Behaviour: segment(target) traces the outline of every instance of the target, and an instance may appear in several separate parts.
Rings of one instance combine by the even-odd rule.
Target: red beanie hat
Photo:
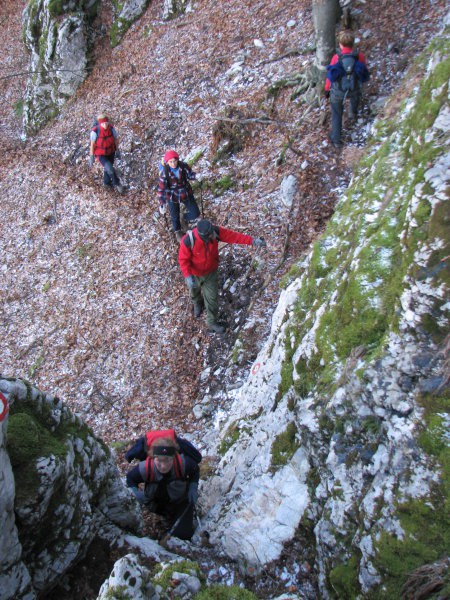
[[[177,152],[173,150],[170,150],[166,152],[164,156],[164,160],[166,163],[171,159],[179,159],[179,156]]]

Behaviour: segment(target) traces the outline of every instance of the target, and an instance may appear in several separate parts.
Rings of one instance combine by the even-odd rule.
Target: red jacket
[[[347,47],[342,47],[341,51],[343,55],[344,54],[350,54],[353,52],[353,48]],[[330,65],[336,65],[339,59],[339,55],[336,53],[332,58],[330,62]],[[359,51],[357,60],[358,60],[363,63],[366,64],[366,60],[364,55],[361,51],[360,53]],[[329,79],[327,78],[325,82],[325,91],[330,91],[331,87],[331,83]]]
[[[194,241],[193,249],[190,245],[189,235],[185,235],[182,239],[179,249],[179,264],[184,277],[188,277],[189,275],[202,276],[206,275],[216,270],[219,264],[218,243],[220,241],[232,244],[252,245],[253,239],[251,236],[232,231],[221,227],[215,227],[217,238],[206,243],[199,237],[196,227],[193,231]]]
[[[97,135],[94,147],[94,156],[109,156],[113,154],[116,150],[116,145],[112,126],[110,125],[105,129],[99,125],[93,129]]]

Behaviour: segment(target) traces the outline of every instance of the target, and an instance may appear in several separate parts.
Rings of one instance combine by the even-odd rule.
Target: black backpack
[[[344,73],[340,79],[339,84],[340,89],[345,93],[354,91],[357,85],[357,77],[355,71],[355,65],[358,60],[359,52],[355,52],[343,54],[340,50],[338,53],[338,61]]]

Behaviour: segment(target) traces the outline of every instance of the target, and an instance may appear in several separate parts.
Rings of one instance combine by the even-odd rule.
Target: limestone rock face
[[[2,600],[13,598],[32,598],[37,594],[41,595],[84,556],[94,536],[109,538],[123,531],[141,531],[142,517],[134,497],[123,484],[110,451],[102,442],[97,439],[78,417],[70,412],[58,398],[43,393],[20,380],[0,379],[0,389],[9,402],[10,412],[8,420],[2,423],[2,444],[0,454],[3,480],[0,495],[3,525],[0,533]],[[6,449],[4,441],[5,432],[7,436]]]
[[[109,579],[101,586],[97,600],[108,600],[114,594],[114,590],[120,589],[122,593],[135,600],[160,600],[160,594],[156,591],[154,586],[150,582],[150,573],[148,569],[139,564],[137,556],[133,554],[128,554],[116,562]]]
[[[448,267],[449,248],[448,211],[450,116],[448,109],[449,83],[438,59],[448,52],[448,42],[438,37],[420,59],[423,79],[393,118],[375,126],[370,157],[366,157],[338,205],[324,235],[314,245],[309,255],[292,268],[292,283],[282,292],[267,342],[252,365],[245,385],[227,395],[233,399],[222,420],[205,440],[222,455],[217,472],[200,491],[205,526],[214,542],[252,574],[269,562],[279,558],[286,542],[302,535],[310,564],[314,564],[322,598],[365,596],[369,591],[399,580],[391,565],[391,548],[409,560],[411,547],[419,540],[424,551],[416,566],[447,554],[444,538],[427,536],[428,528],[446,529],[448,521],[441,507],[446,503],[448,447],[448,343],[449,312]],[[425,116],[425,106],[434,101],[435,113]]]
[[[89,25],[96,13],[99,0],[70,1],[40,0],[30,0],[23,13],[24,44],[30,55],[30,77],[28,81],[24,102],[24,115],[23,122],[25,133],[30,134],[40,129],[49,119],[54,118],[62,107],[88,75],[88,56],[92,44]]]
[[[187,11],[189,6],[189,0],[164,0],[163,15],[163,19],[168,20],[166,19],[171,19],[180,15]]]
[[[113,2],[114,8],[114,21],[110,32],[111,45],[114,47],[119,44],[126,32],[135,21],[145,12],[150,0],[125,0],[122,2]]]
[[[31,578],[27,568],[21,559],[22,549],[15,521],[14,508],[15,485],[13,473],[6,447],[6,433],[8,422],[8,417],[0,423],[0,553],[0,589],[2,598],[16,598],[20,597],[35,598],[35,594],[31,590]]]

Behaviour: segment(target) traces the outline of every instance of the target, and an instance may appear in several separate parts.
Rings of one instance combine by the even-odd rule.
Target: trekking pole
[[[202,218],[204,219],[203,199],[203,195],[202,191],[203,187],[203,181],[202,179],[199,183],[200,189],[200,196],[201,210]]]
[[[187,512],[191,509],[192,505],[192,503],[188,503],[188,505],[177,519],[170,529],[167,535],[172,535],[175,530],[180,523]]]

